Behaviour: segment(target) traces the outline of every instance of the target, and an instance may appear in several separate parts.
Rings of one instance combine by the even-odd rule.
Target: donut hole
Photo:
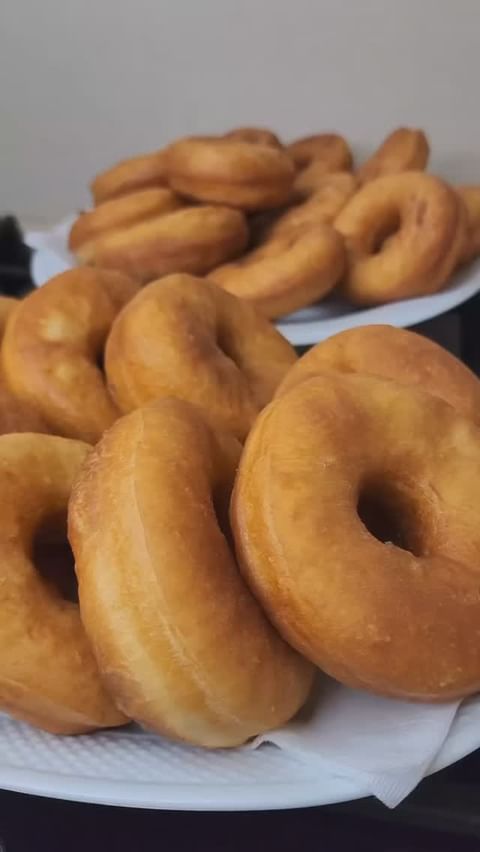
[[[401,224],[401,219],[399,211],[395,209],[390,211],[388,215],[383,217],[374,232],[373,237],[371,251],[372,254],[378,254],[384,250],[387,246],[392,237],[396,235],[400,228]]]
[[[364,526],[373,537],[384,544],[392,544],[418,557],[422,555],[424,550],[424,544],[420,537],[419,531],[422,527],[416,502],[406,488],[398,483],[377,479],[367,480],[360,489],[357,505],[357,513]]]
[[[62,599],[78,604],[78,586],[74,566],[74,557],[67,538],[67,511],[46,517],[36,531],[32,546],[32,559],[36,569],[46,584],[55,590]]]
[[[97,353],[95,359],[95,365],[100,371],[105,376],[105,354],[103,346]]]

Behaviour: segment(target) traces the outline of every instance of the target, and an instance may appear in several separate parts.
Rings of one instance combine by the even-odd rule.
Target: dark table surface
[[[161,850],[176,852],[187,850],[233,851],[240,850],[326,850],[330,852],[351,849],[357,852],[428,852],[480,852],[480,751],[427,779],[393,812],[372,798],[328,807],[253,813],[192,813],[138,810],[72,803],[0,791],[0,852],[47,852],[86,850]],[[416,330],[436,340],[462,359],[480,375],[480,295],[447,314],[419,326]],[[21,234],[14,218],[0,219],[0,293],[23,296],[32,286],[29,273],[30,252],[22,243]]]

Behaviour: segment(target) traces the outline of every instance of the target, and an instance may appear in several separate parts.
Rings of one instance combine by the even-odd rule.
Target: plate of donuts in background
[[[337,133],[319,133],[284,145],[274,132],[260,128],[239,128],[222,136],[196,136],[176,140],[162,149],[126,159],[98,174],[91,183],[93,207],[69,218],[51,231],[29,234],[26,239],[35,250],[32,274],[38,286],[57,273],[78,264],[117,269],[144,284],[176,272],[205,277],[231,293],[254,304],[295,345],[310,345],[344,329],[371,323],[386,323],[406,328],[442,313],[470,298],[480,289],[480,271],[475,261],[480,251],[480,185],[452,187],[446,180],[426,172],[430,147],[424,131],[405,127],[392,131],[366,161],[355,167],[350,144]]]
[[[375,324],[345,330],[317,344],[302,357],[263,311],[206,276],[176,271],[146,283],[127,271],[88,263],[61,272],[23,298],[0,300],[1,359],[0,458],[0,786],[31,793],[135,807],[230,810],[314,805],[372,794],[394,806],[426,775],[480,747],[480,380],[447,350],[409,330]],[[211,206],[211,232],[205,231],[200,253],[219,228],[230,247],[245,231],[235,209]]]

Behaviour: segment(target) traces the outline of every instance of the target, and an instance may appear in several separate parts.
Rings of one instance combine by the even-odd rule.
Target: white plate
[[[0,715],[0,787],[30,794],[103,804],[154,809],[240,811],[316,806],[361,798],[367,794],[366,788],[349,778],[312,765],[271,745],[265,745],[255,750],[243,749],[212,751],[185,747],[142,732],[110,732],[81,737],[55,737],[35,730],[23,724]],[[478,747],[479,714],[478,701],[473,700],[461,706],[443,746],[429,770],[429,775],[460,759]]]
[[[389,324],[401,327],[408,327],[432,318],[454,308],[480,291],[480,261],[456,275],[447,289],[435,295],[412,299],[367,309],[355,309],[335,296],[286,317],[276,325],[293,345],[310,345],[346,329],[367,324]],[[69,217],[49,231],[26,234],[26,242],[36,249],[32,263],[32,275],[36,285],[41,286],[45,281],[75,264],[74,258],[68,253],[67,242],[68,232],[75,217]]]

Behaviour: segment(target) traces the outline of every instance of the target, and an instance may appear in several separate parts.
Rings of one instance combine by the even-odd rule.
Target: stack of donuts
[[[386,326],[368,326],[341,333],[314,347],[301,359],[258,309],[209,280],[178,272],[144,285],[120,271],[84,267],[67,271],[20,301],[1,301],[0,442],[0,710],[52,733],[77,734],[136,722],[161,735],[207,747],[232,747],[289,721],[307,701],[317,675],[326,673],[344,683],[390,697],[441,702],[480,691],[480,382],[460,361],[436,344],[411,332]]]
[[[221,136],[199,136],[180,139],[159,150],[123,161],[96,176],[91,185],[94,208],[80,214],[70,230],[69,248],[80,264],[123,272],[143,284],[177,272],[207,277],[226,291],[252,303],[266,318],[275,319],[320,301],[334,292],[355,306],[367,306],[435,293],[448,285],[455,270],[480,254],[480,186],[451,187],[445,180],[425,172],[429,156],[429,144],[424,131],[401,127],[391,133],[368,159],[355,168],[350,146],[340,134],[320,133],[283,145],[276,134],[263,128],[239,128]]]

